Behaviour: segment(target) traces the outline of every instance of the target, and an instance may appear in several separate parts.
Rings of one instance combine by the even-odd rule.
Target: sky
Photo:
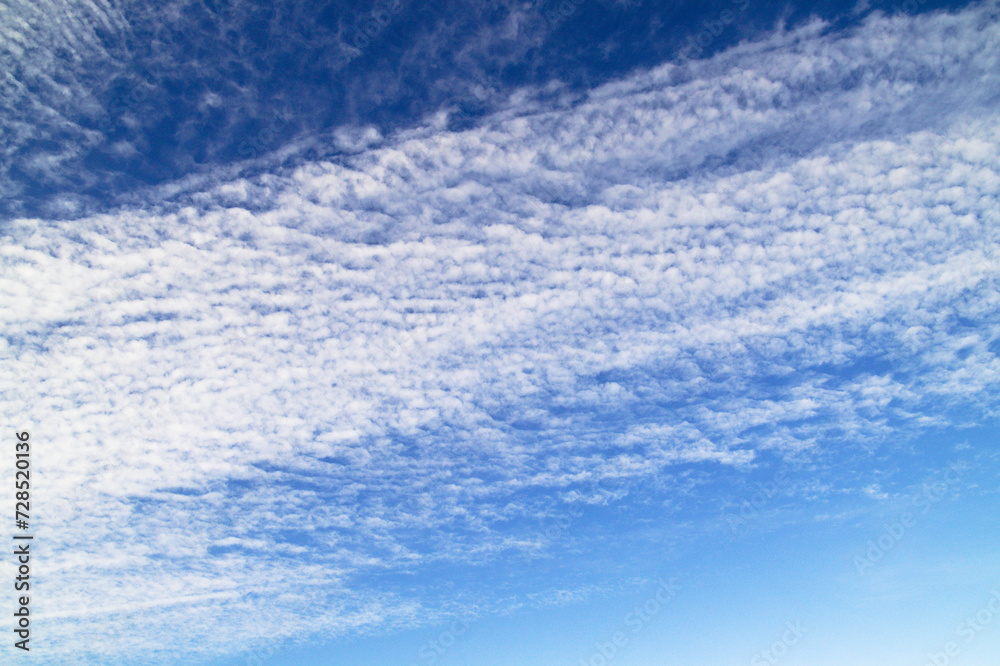
[[[362,2],[8,0],[0,6],[0,397],[5,426],[2,484],[14,485],[13,433],[31,431],[33,548],[30,653],[13,647],[15,558],[2,558],[3,663],[104,664],[499,666],[789,665],[994,666],[1000,661],[1000,253],[1000,6],[995,2],[645,2],[641,0]]]

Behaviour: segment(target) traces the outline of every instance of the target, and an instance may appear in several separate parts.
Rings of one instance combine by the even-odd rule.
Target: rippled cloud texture
[[[46,544],[36,619],[47,655],[92,654],[109,662],[139,653],[165,661],[238,653],[271,636],[334,636],[357,627],[380,632],[459,610],[488,614],[547,589],[580,590],[579,580],[536,582],[467,598],[416,584],[424,571],[532,560],[552,545],[528,524],[550,497],[563,507],[630,501],[659,486],[681,498],[702,492],[671,470],[746,470],[764,459],[854,460],[887,440],[936,427],[985,422],[997,410],[1000,381],[1000,112],[1000,27],[995,4],[946,13],[875,15],[840,32],[819,21],[727,49],[707,59],[631,73],[570,102],[529,86],[470,129],[449,128],[446,112],[390,135],[363,128],[342,132],[356,147],[334,159],[272,165],[252,176],[207,175],[169,204],[154,201],[72,221],[20,218],[2,224],[3,407],[37,437],[39,539]],[[584,560],[589,552],[587,535],[575,536]]]

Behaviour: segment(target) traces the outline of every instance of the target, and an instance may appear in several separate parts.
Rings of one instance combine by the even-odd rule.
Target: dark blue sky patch
[[[347,125],[374,125],[385,133],[419,123],[438,108],[450,109],[452,127],[467,127],[502,103],[509,92],[520,86],[543,86],[554,79],[565,83],[562,93],[583,91],[615,77],[681,57],[701,58],[772,29],[779,19],[790,28],[818,15],[842,28],[859,20],[850,2],[787,3],[740,0],[670,3],[557,0],[489,5],[458,0],[430,5],[394,0],[361,5],[347,1],[244,2],[180,0],[155,9],[135,4],[122,12],[128,30],[113,29],[95,20],[89,37],[97,47],[73,54],[70,44],[51,43],[54,76],[88,100],[77,106],[58,100],[30,61],[18,65],[11,73],[24,85],[21,105],[58,104],[58,121],[33,116],[31,132],[7,135],[7,166],[0,174],[0,216],[46,214],[72,217],[112,205],[133,190],[260,156],[302,136]],[[913,1],[914,7],[893,1],[871,5],[887,11],[926,11],[944,4]],[[576,200],[553,192],[554,200]]]

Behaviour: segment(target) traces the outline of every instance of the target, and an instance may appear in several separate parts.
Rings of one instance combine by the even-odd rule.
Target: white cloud
[[[515,525],[538,497],[598,481],[645,483],[675,464],[748,465],[765,450],[825,457],[834,449],[948,422],[956,408],[983,418],[995,410],[1000,360],[989,347],[1000,335],[997,260],[1000,117],[985,101],[995,85],[1000,28],[991,5],[914,18],[873,18],[849,34],[826,34],[818,24],[679,68],[669,65],[602,87],[574,108],[540,111],[529,100],[464,133],[428,127],[391,137],[345,134],[358,153],[261,177],[219,182],[174,212],[155,206],[70,222],[17,220],[5,230],[0,293],[6,337],[3,409],[37,440],[39,535],[52,553],[37,617],[50,628],[48,650],[80,650],[98,623],[123,637],[104,649],[163,656],[176,649],[215,653],[255,644],[264,617],[288,617],[277,630],[289,636],[406,623],[441,610],[441,599],[379,592],[366,574],[416,569],[427,562],[480,562],[537,548]]]

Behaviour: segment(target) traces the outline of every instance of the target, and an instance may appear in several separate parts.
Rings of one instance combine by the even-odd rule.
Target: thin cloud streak
[[[463,566],[537,556],[540,546],[521,522],[548,495],[572,506],[584,484],[603,483],[641,491],[680,464],[749,468],[763,456],[859,456],[886,437],[995,414],[1000,376],[999,262],[1000,120],[984,91],[995,88],[1000,30],[992,4],[952,14],[873,18],[843,35],[816,24],[679,67],[667,65],[594,90],[583,103],[546,109],[530,96],[474,128],[456,133],[436,124],[378,139],[352,156],[211,184],[175,210],[161,203],[71,222],[20,219],[5,227],[1,271],[6,375],[0,381],[3,408],[48,443],[38,458],[46,514],[40,532],[52,552],[37,617],[49,627],[51,658],[86,647],[97,624],[128,638],[108,648],[168,661],[182,648],[198,658],[256,644],[264,618],[282,616],[285,637],[406,626],[447,611],[433,590],[380,587],[379,576],[447,563]],[[84,608],[97,589],[114,609],[131,604],[135,614],[69,618],[57,609]],[[186,607],[140,604],[187,595],[205,599]]]

